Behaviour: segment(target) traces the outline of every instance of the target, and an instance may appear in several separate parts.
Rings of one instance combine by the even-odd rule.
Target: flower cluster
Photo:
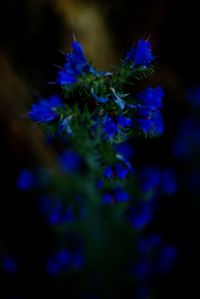
[[[132,146],[129,141],[141,135],[149,137],[157,136],[163,133],[163,123],[161,111],[164,92],[160,86],[155,88],[149,87],[138,93],[125,92],[131,81],[137,81],[152,73],[152,63],[154,59],[149,41],[141,39],[137,44],[130,49],[125,58],[113,72],[99,72],[87,61],[82,47],[75,39],[72,43],[72,52],[65,55],[66,63],[58,73],[56,82],[62,89],[64,97],[51,96],[48,100],[44,99],[33,105],[28,115],[30,119],[40,124],[47,135],[52,137],[51,142],[57,149],[57,139],[59,139],[59,151],[57,161],[57,172],[47,169],[39,168],[34,172],[24,169],[20,174],[17,184],[19,189],[26,191],[35,187],[39,193],[38,200],[39,211],[54,232],[58,240],[59,249],[47,258],[46,269],[49,275],[59,275],[82,268],[86,265],[86,273],[94,273],[95,291],[109,275],[101,254],[105,254],[105,258],[108,264],[116,259],[120,270],[126,263],[126,254],[123,250],[123,243],[129,242],[125,248],[132,248],[133,236],[133,229],[136,237],[153,219],[155,202],[153,199],[156,192],[174,192],[175,186],[170,170],[163,171],[151,169],[144,169],[138,172],[132,160],[134,156]],[[75,249],[70,244],[70,234],[78,235],[83,241],[85,249],[84,254],[81,247]],[[140,264],[135,265],[130,277],[140,277],[144,267]],[[170,260],[170,249],[165,254],[162,246],[158,246],[162,255]],[[131,239],[122,240],[127,231],[131,234]],[[99,284],[99,273],[105,273],[105,278]],[[112,249],[113,241],[116,246],[114,255]],[[121,230],[120,236],[116,231]],[[113,257],[109,256],[112,251]],[[92,266],[90,260],[94,261]]]

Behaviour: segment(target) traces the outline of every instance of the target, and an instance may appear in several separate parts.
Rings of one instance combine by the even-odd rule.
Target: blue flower
[[[121,126],[121,129],[125,127],[130,127],[132,126],[132,122],[131,118],[119,115],[115,118],[114,119],[109,116],[107,116],[104,118],[103,125],[104,132],[106,133],[109,139],[112,139],[115,135],[119,133],[119,129]]]
[[[167,246],[165,246],[160,253],[159,259],[158,262],[158,271],[161,272],[166,272],[170,270],[170,269],[173,265],[177,257],[177,250],[175,246],[169,245]]]
[[[162,100],[164,95],[163,89],[159,86],[158,87],[153,89],[154,88],[148,87],[144,90],[139,93],[136,97],[140,104],[142,105],[151,107],[156,109],[161,108],[162,104]]]
[[[162,171],[161,178],[161,186],[162,192],[163,192],[168,195],[174,195],[177,189],[177,184],[175,176],[175,174],[172,169],[166,169]]]
[[[140,230],[144,228],[151,222],[153,215],[153,211],[151,205],[148,203],[140,203],[142,204],[138,204],[138,206],[134,208],[130,217],[130,220],[131,224],[135,229]]]
[[[117,124],[113,121],[111,117],[107,116],[105,119],[103,126],[103,128],[109,139],[111,139],[115,136],[114,135],[118,133],[119,131]]]
[[[45,217],[49,223],[49,224],[54,225],[62,224],[67,223],[73,220],[74,217],[72,207],[70,206],[65,206],[61,199],[57,197],[50,196],[46,196],[39,199],[41,200],[39,202],[40,206],[40,211]]]
[[[34,187],[35,183],[35,179],[33,174],[30,170],[26,169],[24,169],[20,171],[17,181],[17,187],[19,190],[23,190],[23,191],[32,189]]]
[[[134,60],[133,58],[134,65],[149,66],[154,59],[154,57],[151,50],[151,45],[149,41],[142,39],[141,38],[138,42],[136,49],[135,47]]]
[[[52,121],[58,117],[57,108],[63,106],[59,97],[57,96],[52,96],[48,99],[50,100],[44,99],[38,102],[40,103],[34,104],[33,103],[32,108],[28,115],[33,121],[40,122],[48,122]]]
[[[120,187],[116,187],[113,191],[115,201],[118,202],[124,202],[128,200],[129,199],[129,195],[124,189]]]
[[[129,195],[122,187],[118,186],[114,188],[111,192],[107,192],[103,194],[102,198],[102,202],[105,204],[109,204],[115,202],[124,202],[128,200],[129,199]]]
[[[125,179],[130,169],[126,167],[123,166],[122,163],[119,162],[115,163],[113,169],[111,166],[107,165],[104,171],[104,176],[107,178],[111,178],[115,175],[117,177],[121,179]]]
[[[64,268],[63,267],[65,268],[67,266],[68,266],[70,259],[70,254],[68,250],[62,250],[58,252],[57,252],[55,256],[55,258],[60,266],[60,267]]]
[[[144,167],[140,175],[140,187],[143,192],[149,192],[153,190],[155,188],[159,186],[161,179],[161,174],[159,169],[155,167],[147,166],[145,167]]]
[[[121,163],[115,163],[114,167],[116,176],[121,179],[125,179],[129,171],[128,169],[124,167]]]
[[[60,70],[57,74],[57,82],[61,85],[68,85],[73,84],[77,82],[77,78],[74,76],[66,72],[66,70]]]
[[[143,132],[143,133],[147,134],[145,133],[150,133],[152,126],[152,124],[150,120],[148,119],[138,119],[138,123],[140,128]]]
[[[104,204],[108,204],[113,202],[113,198],[111,194],[107,192],[105,193],[104,193],[102,197],[102,201]]]
[[[60,154],[58,161],[60,168],[61,169],[65,172],[69,172],[73,173],[79,171],[82,163],[81,158],[75,151],[68,149],[70,150],[66,150]]]
[[[67,250],[61,250],[57,252],[49,258],[46,266],[48,274],[52,276],[54,276],[58,275],[62,272],[68,270],[68,268],[70,264],[71,259],[70,252]]]
[[[45,216],[47,220],[51,225],[55,225],[60,223],[61,221],[62,204],[60,199],[56,197],[50,197],[47,196],[40,198],[39,205],[40,203],[40,209],[41,213]]]
[[[146,66],[148,67],[154,59],[154,57],[151,50],[151,45],[149,41],[142,39],[141,38],[138,42],[137,46],[135,47],[132,46],[130,50],[127,54],[125,58],[125,63],[127,62],[131,62],[132,64],[132,66]]]
[[[156,111],[154,112],[153,112],[151,116],[151,120],[152,130],[151,130],[153,135],[160,135],[164,132],[164,128],[163,119],[161,114],[160,111]]]
[[[132,120],[131,118],[119,115],[116,119],[119,126],[124,127],[131,127],[132,125]]]
[[[72,53],[70,53],[66,54],[66,59],[67,61],[65,65],[64,64],[64,69],[58,72],[57,83],[63,85],[69,85],[73,84],[77,82],[79,77],[85,74],[90,72],[94,74],[94,75],[98,75],[96,71],[93,67],[89,65],[85,56],[83,50],[82,46],[75,40],[71,43],[72,49]]]
[[[159,110],[157,110],[147,107],[138,107],[135,115],[139,117],[136,120],[136,122],[141,130],[143,131],[143,133],[147,134],[149,133],[153,135],[160,135],[163,133],[164,129],[163,121],[162,116]]]
[[[110,178],[113,177],[113,171],[111,167],[110,166],[106,166],[105,170],[104,171],[104,175],[106,178]]]

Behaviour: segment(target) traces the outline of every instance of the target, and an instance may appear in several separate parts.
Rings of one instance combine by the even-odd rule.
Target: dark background
[[[144,84],[161,85],[165,88],[166,96],[164,102],[164,114],[166,125],[166,133],[160,140],[150,142],[148,152],[144,151],[141,143],[141,156],[148,160],[156,161],[161,164],[175,163],[169,153],[171,138],[176,128],[177,120],[184,115],[185,92],[188,87],[199,84],[200,54],[200,22],[198,1],[185,1],[180,4],[176,1],[141,1],[114,0],[106,1],[42,0],[1,1],[0,8],[0,118],[1,146],[0,150],[2,183],[1,189],[0,212],[0,243],[5,244],[7,251],[27,258],[27,262],[33,261],[39,256],[42,261],[52,240],[51,234],[37,215],[34,201],[19,194],[15,187],[16,176],[21,166],[30,167],[36,162],[48,165],[54,160],[42,143],[43,138],[37,128],[31,124],[27,124],[26,113],[32,102],[36,100],[37,96],[43,96],[56,91],[56,87],[47,85],[47,81],[53,81],[55,77],[55,68],[52,64],[62,65],[64,59],[57,49],[68,51],[73,32],[85,47],[85,51],[89,58],[101,69],[122,59],[132,43],[142,37],[146,38],[151,35],[153,50],[157,57],[155,65],[156,71],[152,78],[148,79]],[[198,198],[184,192],[180,191],[178,195],[164,204],[154,224],[166,240],[177,245],[179,252],[179,257],[174,269],[165,279],[161,279],[156,282],[156,287],[162,298],[182,298],[185,294],[189,298],[198,297],[198,274],[196,274],[199,251],[199,226],[198,219],[200,209],[197,203]],[[10,293],[16,295],[18,287],[23,289],[25,284],[36,295],[42,283],[42,291],[53,290],[41,269],[36,269],[24,276],[22,275],[12,281],[12,290],[7,287],[11,282],[10,277],[4,277],[1,289],[3,295],[5,287],[9,299]],[[177,173],[181,172],[181,165],[176,165]]]

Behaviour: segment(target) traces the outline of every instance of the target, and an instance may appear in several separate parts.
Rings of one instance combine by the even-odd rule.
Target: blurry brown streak
[[[90,60],[94,61],[97,66],[103,68],[116,62],[115,52],[113,48],[111,35],[108,29],[101,5],[94,3],[88,3],[83,1],[73,0],[50,0],[56,11],[60,14],[66,29],[66,35],[64,32],[64,36],[68,36],[70,30],[85,47],[85,51]],[[68,43],[67,48],[68,50],[69,45]]]
[[[27,107],[25,107],[25,103],[27,104],[26,106],[30,106],[31,100],[29,92],[26,88],[23,83],[14,72],[9,63],[0,51],[0,116],[3,132],[5,134],[5,138],[9,145],[12,149],[14,155],[16,155],[20,158],[24,158],[23,157],[24,152],[30,161],[35,160],[42,164],[50,167],[54,167],[54,154],[52,150],[50,151],[44,144],[44,137],[42,133],[39,128],[35,125],[28,121],[27,116]]]

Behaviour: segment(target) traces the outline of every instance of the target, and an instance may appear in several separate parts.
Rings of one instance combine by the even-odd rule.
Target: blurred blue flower
[[[152,133],[155,135],[160,135],[164,132],[164,128],[163,119],[161,114],[160,111],[156,111],[152,113],[151,118]]]
[[[84,261],[84,257],[82,253],[80,252],[76,252],[72,254],[71,261],[71,265],[73,269],[77,270],[83,267]]]
[[[52,121],[58,117],[57,108],[63,106],[59,97],[54,95],[49,98],[49,100],[46,99],[40,100],[37,104],[33,104],[32,107],[31,111],[28,114],[28,115],[33,121],[40,122],[48,122]]]
[[[128,168],[123,166],[122,163],[118,162],[116,163],[115,163],[113,168],[110,166],[106,166],[105,170],[104,171],[104,176],[107,178],[111,178],[115,175],[117,177],[121,179],[125,179],[129,171],[129,169]]]
[[[128,127],[132,126],[132,120],[131,118],[120,115],[116,117],[116,119],[119,126],[124,127]]]
[[[142,39],[141,38],[138,42],[136,47],[134,47],[132,46],[130,50],[127,54],[124,62],[131,62],[133,66],[146,66],[148,67],[154,59],[154,57],[151,50],[151,45],[149,41]]]
[[[161,108],[162,104],[162,100],[164,95],[163,89],[159,86],[156,88],[154,88],[148,87],[144,90],[139,93],[136,97],[140,104],[155,109]]]
[[[61,268],[66,268],[67,265],[68,267],[70,260],[70,254],[68,250],[62,250],[58,252],[57,252],[55,256],[55,260],[57,261]]]
[[[161,188],[162,192],[168,195],[174,195],[177,190],[177,182],[174,171],[171,169],[164,169],[166,170],[162,170],[161,177]]]
[[[58,275],[64,271],[67,271],[69,266],[70,266],[71,258],[70,252],[67,250],[61,250],[50,256],[47,262],[46,268],[49,275],[53,276],[57,276]]]
[[[61,85],[66,85],[73,84],[77,82],[77,78],[66,71],[66,70],[62,69],[64,70],[59,70],[57,74],[57,83],[59,83]]]
[[[116,187],[113,191],[113,196],[116,202],[124,202],[128,200],[129,198],[129,196],[128,192],[127,192],[121,187]]]
[[[68,173],[69,172],[73,173],[79,171],[81,166],[82,162],[80,155],[71,149],[68,149],[61,153],[59,157],[58,162],[59,165],[61,170]]]
[[[139,119],[138,118],[137,122],[140,128],[145,134],[150,132],[152,127],[152,124],[150,120],[148,119],[141,119],[143,118]]]
[[[143,192],[148,192],[159,186],[161,178],[161,174],[159,169],[155,167],[151,166],[146,166],[145,168],[144,166],[140,174],[140,187]]]
[[[105,193],[104,193],[102,197],[102,201],[104,204],[108,204],[113,202],[113,198],[111,194],[107,192]]]
[[[58,263],[53,259],[50,259],[47,263],[46,267],[47,273],[51,276],[55,276],[59,275],[61,271],[60,272],[60,267]]]
[[[161,239],[160,235],[156,234],[152,234],[144,238],[139,237],[137,241],[137,248],[140,253],[145,255],[149,253],[159,247],[161,243]]]
[[[171,245],[166,245],[161,251],[159,256],[158,265],[158,271],[161,272],[168,272],[174,264],[176,260],[177,256],[177,251],[176,247]]]
[[[153,214],[153,210],[151,205],[147,202],[143,202],[141,203],[139,205],[139,203],[133,208],[129,218],[130,220],[131,225],[137,230],[139,230],[145,228],[152,220]]]
[[[104,175],[106,178],[110,178],[113,177],[113,172],[112,167],[108,166],[107,165],[104,171]]]
[[[49,223],[49,224],[53,225],[64,224],[69,222],[73,220],[74,218],[74,216],[73,211],[71,206],[66,206],[62,200],[60,198],[51,196],[45,196],[39,199],[40,211],[45,217]]]
[[[19,174],[17,180],[17,187],[19,190],[23,190],[23,191],[32,189],[35,185],[35,179],[32,171],[31,171],[27,169],[22,169]]]
[[[114,135],[118,133],[119,131],[117,124],[113,121],[111,117],[107,116],[105,120],[104,119],[103,128],[105,132],[108,137],[108,139],[113,139]]]
[[[126,168],[120,163],[115,163],[114,168],[116,176],[121,179],[125,179],[128,173],[129,172],[127,168]]]
[[[109,204],[115,202],[124,202],[128,200],[129,199],[129,195],[122,187],[118,186],[116,186],[111,192],[107,192],[103,194],[102,198],[102,202],[105,204]]]

